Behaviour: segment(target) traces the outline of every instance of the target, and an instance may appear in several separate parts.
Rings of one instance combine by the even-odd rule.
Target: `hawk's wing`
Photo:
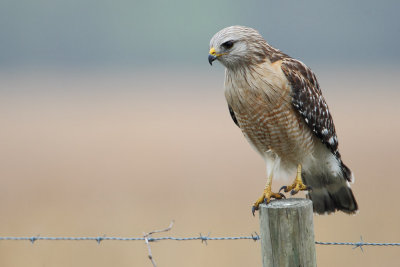
[[[292,103],[294,107],[304,119],[305,122],[319,139],[321,140],[340,161],[340,155],[338,151],[338,142],[334,124],[327,105],[321,91],[317,80],[313,72],[305,65],[301,62],[289,57],[282,60],[282,69],[292,87]]]

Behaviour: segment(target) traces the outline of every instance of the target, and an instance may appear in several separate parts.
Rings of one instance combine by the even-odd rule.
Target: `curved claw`
[[[282,192],[280,191],[283,190],[286,192],[285,190],[287,189],[287,186],[283,186],[279,189],[278,193]]]
[[[286,196],[282,193],[278,192],[278,193],[282,198],[286,199]]]
[[[254,218],[255,215],[255,211],[259,209],[258,208],[254,206],[252,206],[252,213]]]
[[[290,194],[293,195],[297,194],[300,190],[303,191],[312,191],[312,187],[310,186],[306,186],[303,190],[302,188],[298,189],[297,187],[292,190],[291,190]]]

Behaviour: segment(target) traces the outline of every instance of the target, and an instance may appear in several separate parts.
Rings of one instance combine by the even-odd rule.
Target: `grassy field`
[[[265,181],[265,167],[262,159],[252,150],[230,118],[223,94],[223,74],[220,68],[195,75],[171,73],[130,72],[115,74],[90,73],[60,74],[50,72],[1,74],[0,120],[2,128],[0,132],[0,236],[99,236],[141,236],[143,232],[166,227],[173,218],[176,224],[168,236],[196,236],[210,232],[212,236],[249,235],[258,229],[258,218],[251,215],[251,203],[261,194]],[[352,73],[341,70],[332,70],[319,73],[320,82],[335,120],[343,160],[355,172],[356,181],[353,188],[361,210],[355,217],[341,214],[314,217],[316,241],[359,241],[361,234],[366,242],[400,242],[399,178],[400,122],[398,71],[387,72],[378,69]],[[29,242],[1,241],[0,246],[0,266],[59,266],[151,266],[144,242],[104,242],[99,245],[95,241],[79,242],[61,242],[39,241],[33,245]],[[247,240],[236,241],[209,241],[207,247],[199,241],[181,242],[165,241],[152,244],[153,255],[159,266],[261,266],[260,243]],[[363,252],[346,247],[317,246],[318,266],[395,266],[398,262],[399,248],[366,247]],[[277,179],[273,185],[278,188],[283,184]]]

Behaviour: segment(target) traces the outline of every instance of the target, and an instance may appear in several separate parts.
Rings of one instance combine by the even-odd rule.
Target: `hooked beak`
[[[213,64],[211,63],[217,59],[217,55],[214,47],[212,47],[209,52],[208,60],[210,64],[211,65]]]
[[[213,64],[211,63],[217,59],[217,56],[211,55],[208,56],[208,60],[210,64],[211,65]]]

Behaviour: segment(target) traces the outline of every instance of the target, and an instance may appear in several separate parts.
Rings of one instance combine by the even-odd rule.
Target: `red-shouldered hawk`
[[[353,179],[352,171],[342,162],[338,147],[338,142],[332,118],[314,73],[303,63],[270,46],[256,30],[241,26],[231,26],[220,31],[213,36],[210,42],[210,50],[208,58],[210,65],[215,60],[219,61],[226,67],[225,82],[225,94],[229,110],[233,120],[242,131],[247,140],[265,160],[267,167],[267,183],[262,195],[253,205],[253,213],[263,201],[269,203],[271,198],[279,199],[285,196],[281,193],[272,193],[271,188],[272,179],[276,177],[296,177],[293,184],[280,188],[293,195],[302,190],[309,190],[308,196],[313,202],[314,211],[320,214],[334,212],[338,210],[348,213],[357,212],[358,206],[349,184]]]

